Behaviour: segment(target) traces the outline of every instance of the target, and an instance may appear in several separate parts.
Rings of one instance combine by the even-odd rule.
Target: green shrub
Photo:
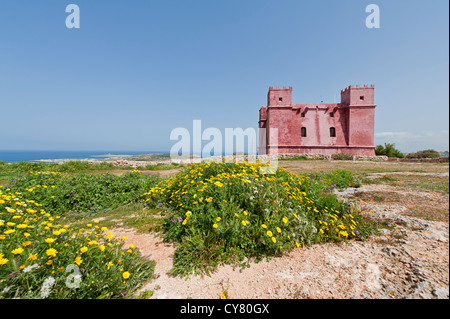
[[[332,155],[332,159],[337,160],[352,160],[352,155],[350,154],[345,153],[341,152],[341,153],[334,154]]]
[[[163,180],[145,195],[148,206],[161,208],[164,220],[165,240],[175,242],[177,249],[175,253],[173,274],[187,275],[191,273],[208,271],[222,263],[238,263],[247,258],[259,258],[277,255],[292,248],[323,241],[341,241],[353,238],[364,238],[370,231],[369,227],[361,222],[361,216],[355,212],[349,214],[352,210],[349,204],[340,202],[331,192],[333,183],[344,183],[343,179],[352,178],[343,171],[336,173],[332,181],[321,177],[297,175],[278,167],[275,174],[264,174],[267,165],[242,163],[213,163],[189,164],[172,178]]]
[[[408,153],[406,156],[406,158],[415,158],[419,159],[426,158],[437,158],[441,157],[440,153],[437,151],[433,149],[426,149],[428,150],[424,150],[413,153]]]
[[[404,154],[395,148],[395,144],[389,144],[385,143],[384,146],[380,145],[377,145],[375,149],[375,154],[378,155],[384,155],[390,157],[400,158],[404,158],[405,156]]]

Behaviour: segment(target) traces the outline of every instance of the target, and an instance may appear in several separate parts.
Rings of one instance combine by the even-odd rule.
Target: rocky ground
[[[365,241],[352,241],[338,245],[331,243],[296,249],[280,257],[251,264],[249,268],[241,269],[230,266],[222,266],[210,276],[192,276],[187,279],[169,276],[168,272],[172,267],[174,247],[153,234],[139,234],[131,229],[114,229],[117,235],[128,237],[126,244],[131,243],[139,246],[143,255],[156,261],[155,278],[142,289],[154,292],[151,298],[219,298],[225,292],[229,298],[368,298],[411,298],[418,299],[449,298],[449,237],[448,222],[429,221],[407,215],[405,206],[393,204],[366,202],[357,203],[372,218],[384,221],[386,226],[381,229],[382,236],[373,236]],[[368,192],[390,187],[387,185],[368,185],[359,192]],[[345,200],[355,194],[355,189],[348,189],[337,194]],[[446,198],[446,204],[448,209],[448,195],[424,192],[423,196],[442,196]],[[396,191],[394,186],[387,191]]]

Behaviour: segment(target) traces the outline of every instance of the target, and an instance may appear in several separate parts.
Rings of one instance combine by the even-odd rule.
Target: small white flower
[[[46,279],[45,279],[41,288],[40,294],[41,298],[45,299],[46,298],[50,295],[52,286],[55,284],[55,279],[51,276],[50,276]]]
[[[38,266],[37,262],[36,264],[31,265],[24,268],[23,271],[23,272],[27,273],[34,269],[35,268],[39,267]]]

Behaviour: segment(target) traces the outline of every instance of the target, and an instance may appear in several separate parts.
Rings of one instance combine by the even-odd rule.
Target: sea
[[[21,150],[20,150],[0,150],[0,161],[3,161],[9,163],[25,161],[30,162],[35,162],[39,160],[58,159],[83,159],[90,158],[94,159],[96,158],[100,159],[106,157],[104,156],[110,154],[121,155],[134,155],[151,154],[155,154],[168,153],[166,152],[160,152],[138,151],[70,151],[66,150],[62,151]]]

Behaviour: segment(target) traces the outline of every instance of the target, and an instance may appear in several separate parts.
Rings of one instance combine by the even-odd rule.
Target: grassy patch
[[[339,170],[344,170],[349,171],[355,174],[366,173],[401,172],[427,172],[436,173],[447,172],[449,171],[449,167],[448,163],[418,163],[396,162],[382,162],[360,161],[330,161],[326,160],[318,161],[279,161],[279,166],[284,167],[294,173],[306,174],[310,173],[327,172]]]
[[[341,189],[349,187],[361,187],[361,177],[358,175],[346,170],[337,170],[332,172],[312,173],[306,174],[307,178],[309,178],[311,183],[316,183],[315,187],[319,188],[324,192],[328,191],[332,191],[334,188]]]
[[[101,220],[103,226],[110,228],[124,227],[125,228],[132,228],[141,233],[157,233],[162,231],[163,220],[160,215],[160,209],[153,209],[146,207],[140,202],[121,206],[111,209],[107,209],[102,212],[96,214],[95,217],[85,218],[74,222],[70,219],[64,219],[73,222],[72,225],[83,225],[94,220]]]
[[[160,179],[159,177],[141,174],[135,170],[126,174],[122,174],[118,176],[110,174],[91,175],[83,173],[73,175],[69,175],[58,172],[34,172],[23,174],[18,177],[11,180],[8,187],[17,191],[30,194],[37,201],[44,205],[49,212],[57,212],[63,216],[66,215],[74,219],[93,216],[106,209],[110,209],[134,202],[139,201],[141,195],[148,189],[155,185]]]
[[[289,157],[283,158],[278,159],[281,161],[290,161],[307,160],[312,160],[306,156],[298,155],[296,156]]]
[[[140,167],[137,169],[142,170],[158,171],[163,170],[169,170],[177,168],[182,166],[182,165],[175,163],[167,164],[159,163],[155,165],[148,165],[144,167]]]
[[[363,183],[372,184],[384,184],[394,186],[398,186],[423,191],[433,191],[445,194],[449,194],[449,178],[446,176],[422,175],[418,174],[412,174],[408,175],[400,174],[391,175],[387,174],[374,178],[367,178],[367,175],[363,179]]]
[[[426,190],[425,191],[429,190],[445,194],[449,194],[449,178],[440,176],[430,176],[410,175],[402,176],[397,179],[400,185],[416,189]]]

